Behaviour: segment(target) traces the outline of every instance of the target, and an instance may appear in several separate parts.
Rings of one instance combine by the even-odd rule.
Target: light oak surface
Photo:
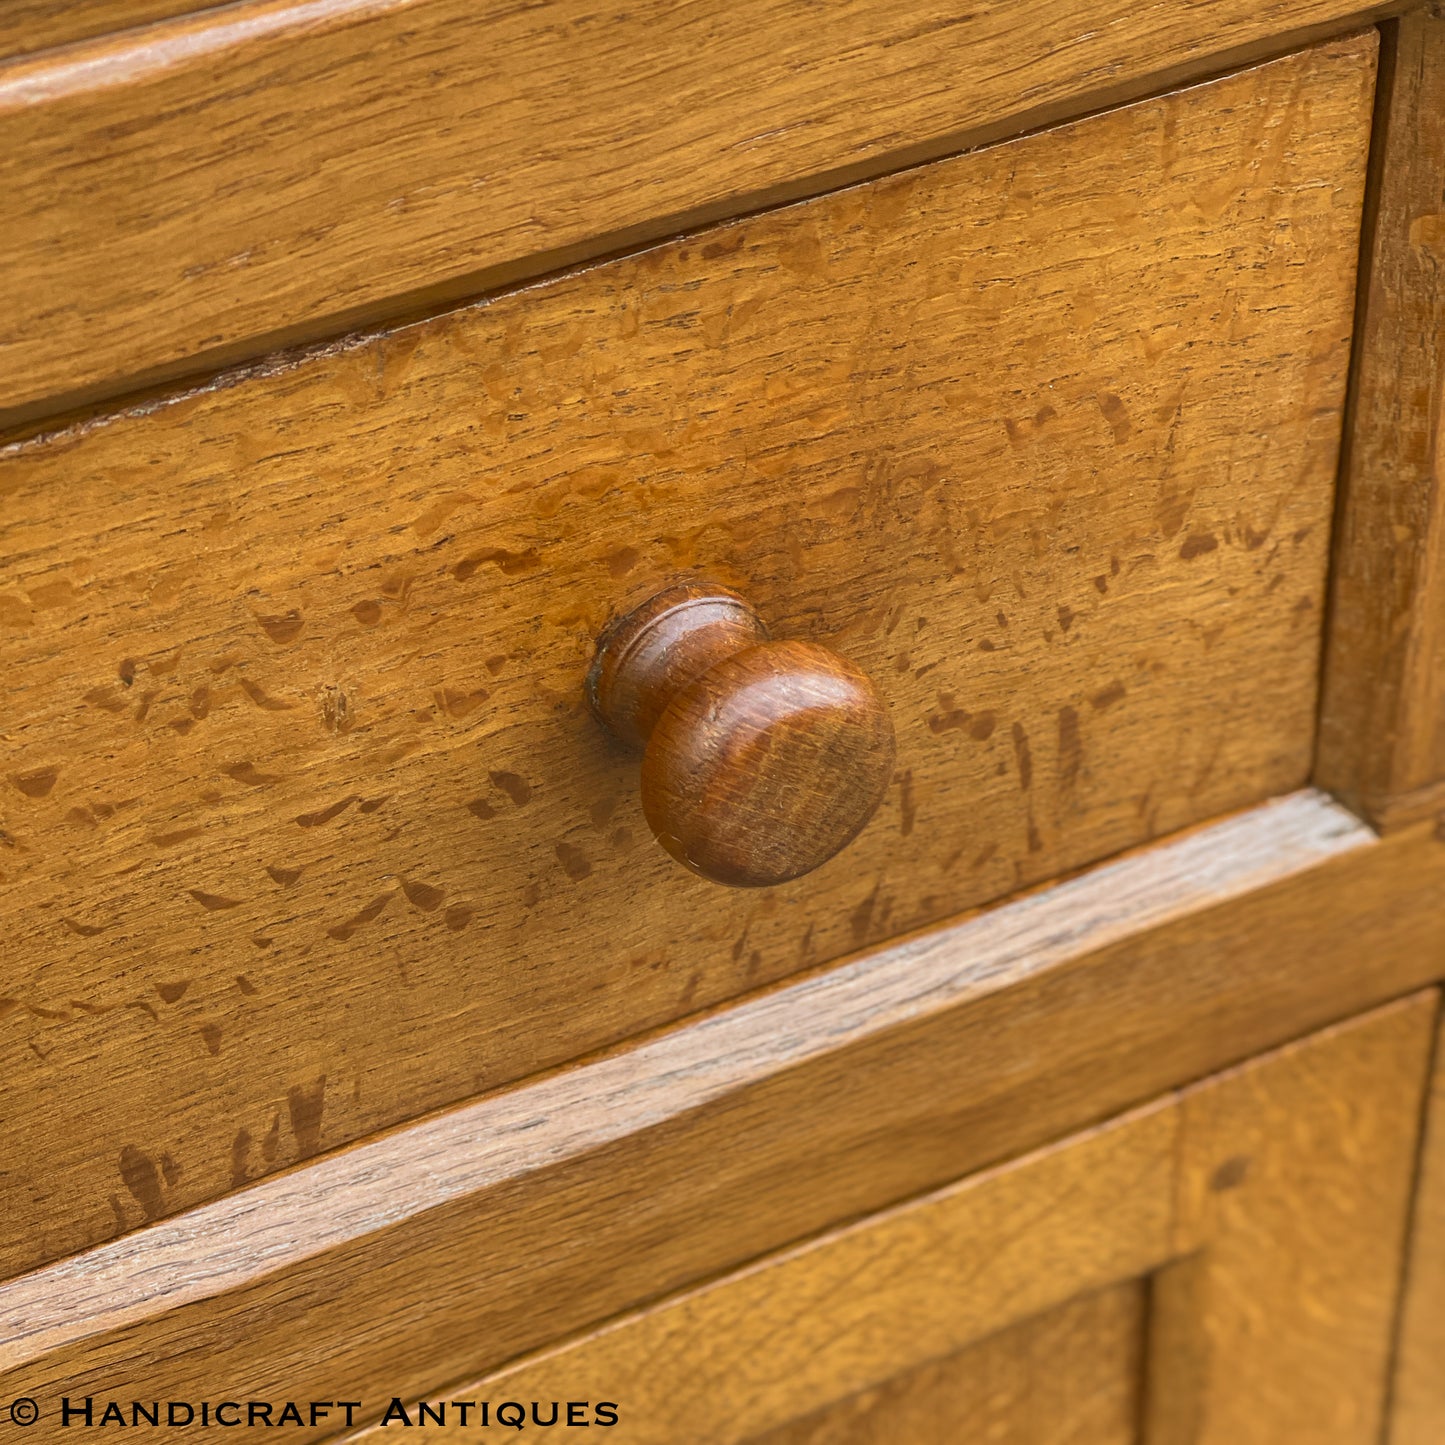
[[[1384,23],[1377,98],[1374,32],[1346,33],[1400,7],[1319,0],[940,6],[932,0],[505,7],[495,0],[243,0],[181,16],[187,0],[20,0],[0,8],[1,420],[0,522],[0,1445],[56,1438],[58,1397],[360,1399],[373,1427],[387,1399],[616,1399],[622,1440],[721,1445],[1438,1445],[1445,1436],[1445,1093],[1436,992],[1445,953],[1445,549],[1438,494],[1445,189],[1445,23],[1434,3]],[[631,760],[587,716],[582,678],[603,623],[680,578],[743,590],[788,649],[819,642],[872,676],[899,737],[883,809],[855,846],[803,882],[741,898],[679,874],[650,845]],[[1034,135],[1025,131],[1279,54],[1286,58]],[[41,1429],[15,1429],[4,1405],[40,1398]],[[421,1440],[470,1440],[454,1410]]]
[[[1077,1294],[1147,1273],[1169,1258],[1177,1113],[1166,1104],[857,1225],[734,1275],[483,1379],[449,1386],[444,1395],[472,1399],[608,1399],[619,1403],[619,1427],[611,1434],[635,1445],[672,1445],[681,1440],[733,1445],[1064,1302]],[[424,1430],[423,1438],[460,1439],[458,1428]]]
[[[1429,992],[1304,1041],[1077,1138],[825,1237],[496,1373],[428,1396],[436,1400],[612,1400],[620,1406],[615,1438],[639,1445],[730,1445],[887,1379],[1090,1289],[1164,1268],[1150,1299],[1147,1439],[1196,1445],[1376,1445],[1379,1435],[1419,1112],[1436,1007]],[[435,1442],[469,1438],[453,1415],[414,1437]]]
[[[1386,29],[1376,195],[1367,228],[1362,310],[1334,565],[1317,780],[1381,825],[1396,826],[1438,812],[1445,803],[1445,517],[1440,492],[1445,369],[1445,19],[1431,7],[1418,10]]]
[[[1415,1196],[1388,1445],[1437,1445],[1445,1435],[1445,1051],[1437,1038],[1427,1125]]]
[[[844,0],[822,9],[785,0],[680,5],[668,0],[600,8],[586,0],[522,7],[497,0],[253,0],[19,62],[0,70],[0,191],[6,198],[0,269],[7,279],[7,321],[0,338],[0,415],[21,416],[243,356],[507,281],[928,155],[935,156],[1260,57],[1390,9],[1353,0],[1210,0],[1185,6],[1103,0],[1031,5],[1023,22],[1017,0],[988,0],[962,11],[933,0]]]
[[[97,37],[208,8],[205,0],[5,0],[0,7],[0,60]]]
[[[760,1436],[751,1445],[955,1445],[962,1439],[973,1445],[1135,1445],[1140,1364],[1145,1324],[1145,1290],[1132,1282],[1082,1296],[1039,1316],[990,1336],[945,1359],[920,1365],[865,1391]]]
[[[437,320],[18,447],[0,457],[7,749],[0,784],[0,1074],[12,1165],[0,1181],[0,1272],[30,1268],[333,1147],[1302,782],[1311,762],[1320,618],[1375,46],[1370,34],[1008,145],[740,223]],[[876,683],[898,731],[898,770],[884,807],[848,852],[795,885],[742,895],[690,878],[648,842],[631,760],[606,741],[585,709],[583,676],[603,622],[681,571],[742,589],[781,638],[805,637],[848,656]]]
[[[1039,1146],[1180,1084],[1437,977],[1445,949],[1445,846],[1426,828],[1379,840],[1338,807],[1306,793],[1151,849],[960,924],[788,986],[644,1044],[363,1144],[0,1286],[0,1392],[40,1397],[103,1391],[117,1378],[146,1398],[199,1398],[219,1378],[245,1380],[254,1393],[350,1398],[383,1378],[402,1395],[488,1367],[826,1227]]]
[[[1403,1001],[1182,1092],[1179,1155],[1175,1184],[1174,1261],[1152,1281],[1144,1438],[1152,1445],[1373,1445],[1381,1439],[1411,1193],[1436,1014],[1434,993]]]

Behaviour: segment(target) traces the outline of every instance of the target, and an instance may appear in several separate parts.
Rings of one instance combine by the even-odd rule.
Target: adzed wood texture
[[[647,0],[623,6],[564,0],[541,7],[490,0],[247,0],[148,29],[13,63],[0,71],[0,193],[6,197],[0,268],[6,279],[6,323],[0,336],[0,419],[53,411],[63,404],[225,362],[501,283],[928,156],[937,156],[1287,49],[1392,7],[1351,0],[1211,0],[1186,6],[1139,6],[1135,0],[1060,0],[1020,13],[1016,0],[985,0],[962,11],[939,0],[842,0],[823,9],[789,0],[736,0],[724,6]]]
[[[620,1419],[609,1436],[632,1445],[731,1445],[888,1379],[1091,1289],[1162,1269],[1150,1298],[1146,1417],[1152,1445],[1376,1445],[1379,1439],[1416,1137],[1435,1009],[1433,991],[1318,1035],[1099,1129],[770,1259],[487,1377],[428,1394],[443,1418],[412,1437],[431,1442],[470,1440],[450,1401],[614,1400]],[[972,1421],[958,1420],[954,1440],[971,1438]],[[390,1436],[375,1428],[352,1438],[374,1443]]]
[[[243,1381],[256,1397],[355,1398],[383,1387],[406,1397],[486,1369],[835,1224],[1036,1148],[1174,1087],[1437,978],[1445,952],[1445,846],[1428,827],[1380,839],[1338,806],[1307,792],[1156,846],[976,917],[786,986],[650,1041],[365,1142],[0,1286],[0,1397],[104,1394],[119,1379],[141,1398],[203,1398],[219,1379]]]
[[[1399,826],[1445,807],[1445,511],[1440,484],[1445,431],[1445,15],[1426,5],[1385,28],[1377,187],[1366,236],[1362,316],[1342,478],[1343,493],[1334,558],[1317,780],[1381,826]]]
[[[0,458],[5,757],[0,779],[0,1060],[8,1162],[0,1184],[0,1272],[25,1270],[344,1143],[1302,782],[1311,761],[1320,617],[1376,42],[1367,34],[1124,110],[714,231],[377,339],[362,340],[11,449]],[[888,801],[847,855],[783,889],[738,893],[692,878],[648,842],[631,760],[594,725],[582,689],[603,622],[679,575],[702,575],[746,593],[780,638],[804,637],[850,658],[876,683],[898,730],[898,768]]]

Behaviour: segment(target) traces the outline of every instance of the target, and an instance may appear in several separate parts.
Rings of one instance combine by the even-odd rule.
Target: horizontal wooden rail
[[[820,13],[787,0],[737,0],[727,5],[651,0],[601,12],[583,0],[536,6],[484,0],[248,0],[0,65],[0,275],[5,276],[6,318],[0,333],[0,426],[457,298],[718,218],[1013,133],[1287,49],[1399,8],[1350,0],[1215,0],[1183,6],[1140,6],[1132,0],[1068,0],[1033,7],[1023,26],[1015,0],[985,0],[961,13],[937,0],[846,0]]]

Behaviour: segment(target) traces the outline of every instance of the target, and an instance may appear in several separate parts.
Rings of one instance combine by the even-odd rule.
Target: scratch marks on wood
[[[283,614],[274,616],[257,616],[256,620],[270,640],[277,644],[286,644],[295,640],[300,634],[304,625],[303,615],[294,608]]]
[[[486,548],[473,553],[456,564],[452,569],[453,575],[458,581],[468,581],[483,565],[492,564],[502,575],[509,577],[533,571],[541,566],[541,558],[535,551],[515,552],[492,548]]]
[[[242,676],[239,680],[241,688],[257,707],[267,711],[283,711],[293,709],[295,704],[276,699],[265,692],[259,685],[248,678]]]
[[[1074,708],[1066,705],[1058,710],[1057,725],[1058,778],[1061,788],[1068,789],[1073,788],[1078,780],[1082,756],[1082,747],[1078,714]]]
[[[1011,726],[1011,737],[1013,742],[1019,777],[1021,791],[1027,791],[1031,788],[1033,777],[1032,755],[1028,736],[1022,724],[1016,721]]]
[[[132,1145],[126,1145],[120,1154],[118,1166],[122,1182],[141,1209],[146,1221],[160,1219],[166,1212],[160,1174],[151,1158]]]
[[[532,800],[532,786],[518,774],[506,771],[491,771],[489,777],[494,786],[506,794],[517,807],[523,807]]]
[[[59,767],[49,766],[14,775],[9,778],[14,787],[26,797],[34,799],[41,799],[47,797],[53,789],[59,774]]]
[[[220,769],[225,775],[250,787],[263,787],[282,781],[279,774],[259,771],[250,760],[226,765]]]
[[[1114,443],[1121,446],[1133,432],[1133,424],[1126,407],[1120,397],[1111,392],[1101,392],[1098,398],[1098,404],[1103,417],[1110,427]]]
[[[995,712],[989,710],[974,714],[953,705],[955,700],[953,694],[941,693],[939,697],[939,710],[929,715],[927,720],[930,731],[936,735],[955,730],[965,730],[974,741],[986,741],[994,732],[997,720]]]
[[[76,935],[83,937],[94,937],[105,930],[106,925],[99,925],[85,924],[71,918],[67,917],[61,920],[62,925]]]
[[[248,1130],[241,1127],[234,1136],[231,1147],[231,1166],[230,1171],[232,1188],[241,1188],[248,1180],[248,1156],[252,1141]]]
[[[916,803],[914,793],[913,771],[905,768],[899,775],[900,799],[900,834],[905,838],[913,833],[916,817]]]
[[[414,907],[426,912],[434,911],[441,903],[445,896],[445,890],[441,887],[403,878],[401,884],[405,896]]]
[[[585,853],[579,848],[566,842],[560,842],[555,845],[555,853],[568,877],[575,882],[579,882],[589,877],[592,871],[592,863]]]

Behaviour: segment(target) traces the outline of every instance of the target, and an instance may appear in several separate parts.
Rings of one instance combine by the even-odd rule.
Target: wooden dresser
[[[1336,0],[730,0],[534,0],[10,0],[0,19],[0,1379],[0,1442],[85,1439],[98,1428],[242,1441],[592,1439],[684,1445],[1432,1445],[1445,1441],[1445,1064],[1435,1067],[1445,900],[1445,9]]]

